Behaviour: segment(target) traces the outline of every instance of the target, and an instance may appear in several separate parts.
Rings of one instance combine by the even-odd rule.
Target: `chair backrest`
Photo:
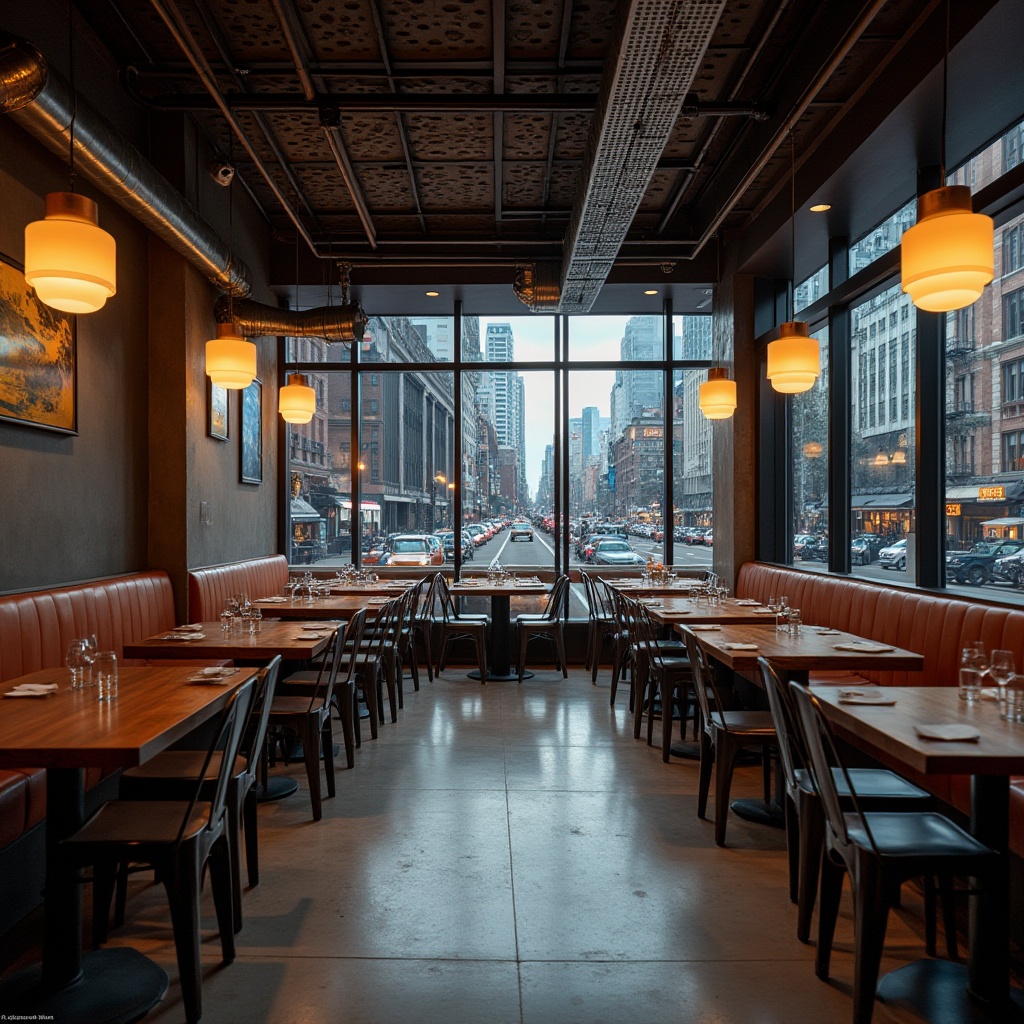
[[[616,596],[615,592],[602,577],[591,577],[595,594],[600,606],[600,612],[605,618],[614,619],[615,615],[615,604]]]
[[[690,629],[684,629],[682,633],[687,651],[693,676],[693,685],[704,722],[704,728],[709,731],[712,723],[724,731],[729,732],[727,721],[723,713],[724,709],[707,657],[695,634]]]
[[[566,595],[569,585],[569,577],[563,574],[558,577],[553,586],[542,614],[545,620],[550,621],[564,618],[567,611]]]
[[[450,624],[457,618],[457,614],[454,604],[447,582],[443,574],[439,573],[435,576],[435,600],[440,603],[441,613],[445,624]]]
[[[335,649],[324,694],[324,708],[330,706],[342,664],[345,663],[345,683],[350,682],[357,668],[357,655],[366,625],[366,609],[362,608],[352,615],[344,631],[340,630],[335,642]]]
[[[779,741],[779,746],[786,783],[790,794],[795,794],[797,789],[795,770],[804,767],[807,761],[791,696],[774,668],[766,658],[758,657],[758,665],[766,692],[773,721]]]
[[[802,739],[809,759],[808,764],[818,793],[821,798],[832,845],[842,851],[852,846],[847,828],[846,814],[851,813],[857,817],[874,852],[878,852],[870,827],[860,808],[852,782],[838,753],[830,727],[817,699],[808,688],[791,681],[789,687],[797,709]],[[852,812],[843,806],[836,787],[832,767],[837,767],[842,771],[848,791]]]
[[[248,722],[241,746],[246,758],[246,774],[254,779],[267,732],[271,707],[281,666],[282,658],[277,654],[259,673]]]
[[[256,680],[250,678],[231,693],[221,714],[216,731],[196,781],[196,788],[183,817],[176,839],[177,844],[181,842],[206,782],[207,772],[214,755],[219,749],[222,753],[222,758],[209,808],[206,829],[213,829],[218,827],[224,815],[227,790],[244,731],[246,727],[256,691]]]

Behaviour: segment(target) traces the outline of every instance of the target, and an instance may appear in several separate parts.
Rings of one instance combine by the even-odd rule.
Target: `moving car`
[[[888,547],[882,549],[879,553],[878,559],[880,567],[886,569],[894,569],[902,571],[906,569],[906,553],[907,541],[904,537]]]
[[[488,538],[485,529],[479,524],[469,524],[463,527],[463,532],[471,537],[475,546],[479,546],[485,543]]]
[[[646,565],[646,559],[632,549],[627,541],[614,537],[598,538],[595,543],[593,551],[588,560],[594,564],[609,565]]]
[[[454,531],[450,530],[435,531],[435,535],[441,540],[445,561],[454,562],[454,552],[455,548]],[[475,547],[471,536],[464,529],[462,537],[462,560],[469,560],[474,559]]]
[[[532,525],[528,522],[524,521],[517,521],[512,523],[509,541],[510,543],[522,538],[532,543],[534,538]]]
[[[1015,540],[1011,541],[990,541],[977,544],[968,552],[953,552],[946,555],[947,580],[962,584],[966,583],[975,586],[983,585],[990,580],[994,563],[998,559],[1017,554],[1024,546],[1024,541]]]
[[[880,551],[886,545],[886,541],[876,534],[864,534],[851,540],[851,563],[860,565],[869,564],[877,558]]]
[[[391,541],[387,564],[402,566],[428,566],[435,563],[435,549],[425,535],[398,535]]]

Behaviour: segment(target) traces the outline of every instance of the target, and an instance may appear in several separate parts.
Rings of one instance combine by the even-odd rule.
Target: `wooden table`
[[[319,598],[313,604],[302,600],[275,603],[255,602],[264,617],[262,628],[266,629],[268,619],[276,618],[293,620],[298,619],[314,620],[348,618],[361,609],[367,609],[367,618],[374,618],[378,607],[402,593],[399,589],[387,596],[381,594],[379,587],[370,593],[362,594],[357,590],[350,593],[339,593]]]
[[[221,711],[231,691],[255,673],[243,669],[230,679],[230,685],[188,684],[195,667],[176,668],[120,667],[118,699],[108,702],[97,701],[95,689],[71,690],[68,669],[48,669],[0,684],[3,693],[22,683],[58,683],[62,688],[50,698],[5,699],[0,720],[0,766],[11,767],[30,765],[46,767],[47,847],[43,958],[41,967],[30,968],[0,982],[0,1007],[6,1013],[39,1014],[38,1018],[64,1022],[135,1021],[162,999],[168,985],[165,971],[136,950],[125,948],[82,953],[82,895],[77,873],[63,873],[56,852],[58,844],[84,824],[84,768],[99,767],[110,770],[140,765]]]
[[[997,702],[985,701],[969,704],[960,700],[954,687],[886,687],[897,703],[893,706],[840,705],[837,687],[820,687],[813,689],[836,732],[898,770],[909,766],[924,774],[958,774],[971,776],[971,833],[1001,854],[997,881],[992,891],[971,897],[969,966],[938,960],[920,961],[884,975],[877,992],[887,1004],[908,1005],[937,1024],[957,1024],[980,1021],[1019,1021],[1024,1019],[1024,1001],[1019,990],[1010,990],[1009,885],[1009,776],[1024,773],[1024,724],[1001,720]],[[982,733],[978,742],[947,742],[923,740],[916,735],[915,725],[946,723],[972,724]]]
[[[243,663],[265,663],[278,654],[285,661],[301,661],[314,659],[323,653],[331,641],[332,636],[310,637],[294,621],[263,621],[260,633],[253,635],[234,633],[227,635],[222,633],[219,622],[202,623],[203,640],[185,640],[162,633],[142,641],[124,646],[124,657],[134,659],[225,659]]]
[[[769,612],[762,606],[743,605],[732,599],[713,605],[701,599],[675,596],[662,599],[660,603],[644,602],[653,621],[662,625],[713,624],[775,624],[775,613]]]
[[[678,579],[673,583],[654,583],[632,578],[615,578],[605,579],[598,573],[592,573],[612,588],[628,597],[637,596],[678,596],[682,594],[686,594],[704,585],[701,581],[689,579]]]
[[[541,582],[527,581],[516,584],[481,579],[469,585],[465,582],[450,584],[450,591],[454,598],[464,596],[486,596],[491,598],[491,623],[488,637],[487,654],[489,680],[504,681],[518,680],[518,674],[512,671],[511,640],[511,605],[510,600],[512,596],[534,596],[546,594],[549,588]],[[479,678],[479,671],[469,672],[471,678]],[[523,678],[532,678],[532,673],[524,672]]]

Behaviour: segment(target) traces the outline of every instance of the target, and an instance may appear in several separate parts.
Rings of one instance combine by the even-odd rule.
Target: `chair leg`
[[[800,792],[799,797],[801,802],[799,814],[799,869],[797,937],[800,942],[809,944],[812,919],[824,849],[824,825],[822,808],[818,796]]]
[[[871,1024],[888,914],[888,903],[880,877],[865,858],[862,863],[854,894],[855,934],[855,958],[853,998],[854,1024]]]
[[[610,705],[614,706],[620,675],[622,671],[622,652],[618,642],[616,640],[613,652],[612,671],[610,694]],[[596,670],[593,677],[596,679]],[[639,734],[637,731],[636,735],[638,738]]]
[[[391,724],[397,723],[397,716],[398,706],[396,684],[396,675],[397,675],[395,663],[391,657],[385,654],[384,659],[384,680],[387,690]]]
[[[846,872],[843,867],[833,862],[826,853],[821,858],[821,876],[819,901],[818,936],[815,960],[815,972],[817,977],[822,980],[828,980],[831,954],[835,928],[841,899],[843,879]]]
[[[767,745],[762,747],[762,771],[763,797],[765,805],[770,805],[772,801],[772,766],[771,747]]]
[[[371,739],[378,739],[379,711],[377,696],[377,681],[376,674],[377,670],[375,666],[366,665],[359,673],[363,693],[369,715],[368,719],[370,727]]]
[[[325,716],[320,732],[320,744],[324,765],[328,797],[333,798],[336,794],[336,784],[333,745],[333,730],[330,715]]]
[[[787,794],[784,798],[784,806],[790,903],[798,904],[799,900],[800,833],[800,822],[797,808],[794,802]]]
[[[954,890],[951,878],[947,875],[943,875],[938,878],[938,883],[943,915],[943,927],[945,932],[947,951],[947,956],[952,960],[959,960]]]
[[[310,792],[313,820],[318,821],[322,818],[320,768],[319,764],[320,746],[320,737],[315,716],[309,715],[303,726],[302,735],[304,762]]]
[[[246,794],[243,806],[243,827],[245,843],[247,876],[248,884],[250,888],[259,884],[259,854],[258,831],[258,818],[257,814],[258,802],[252,790]]]
[[[476,638],[476,643],[478,660],[478,664],[481,680],[481,685],[485,684],[487,679],[487,668],[486,639],[484,635],[481,635]]]
[[[564,679],[568,679],[567,664],[564,647],[564,638],[560,622],[555,630],[555,643],[558,660]]]
[[[735,760],[737,751],[729,745],[723,744],[721,734],[715,744],[716,749],[715,840],[717,846],[724,846],[729,808],[729,799]]]
[[[415,644],[411,637],[407,651],[407,658],[415,692],[419,692],[420,687],[419,678],[419,667],[417,662]]]
[[[230,859],[232,912],[233,931],[237,933],[241,930],[243,921],[242,914],[241,870],[242,815],[241,800],[237,780],[232,779],[227,793],[225,834]]]
[[[697,816],[701,819],[705,819],[715,752],[713,744],[706,730],[702,729],[700,736],[700,753],[698,799]]]
[[[121,879],[127,880],[127,864],[118,864],[111,862],[97,862],[93,868],[93,941],[97,947],[107,942],[110,908],[115,888],[120,887]]]
[[[210,879],[222,949],[223,962],[229,964],[235,960],[233,895],[235,887],[232,873],[231,846],[225,834],[214,843],[210,851],[209,858]]]
[[[527,646],[530,636],[528,629],[524,626],[519,626],[519,633],[518,676],[518,684],[522,685],[524,676]]]
[[[354,688],[350,682],[338,695],[338,711],[342,726],[343,737],[346,759],[346,766],[350,769],[354,768],[355,734],[354,717]]]
[[[192,860],[179,856],[163,875],[163,879],[169,903],[183,1003],[188,1024],[197,1024],[202,1015],[200,944],[199,924],[200,876],[199,866]]]
[[[631,675],[631,691],[633,698],[631,708],[634,718],[633,727],[634,739],[640,739],[643,713],[645,707],[653,704],[656,680],[647,672],[639,668]],[[648,699],[649,688],[651,692]]]

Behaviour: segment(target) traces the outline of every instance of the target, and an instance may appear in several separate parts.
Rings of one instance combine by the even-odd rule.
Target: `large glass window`
[[[917,204],[914,198],[907,203],[884,221],[851,245],[848,254],[848,264],[850,276],[854,274],[899,245],[903,232],[916,223]]]
[[[851,536],[853,572],[882,580],[895,573],[903,577],[908,565],[908,536],[914,529],[915,486],[914,473],[914,321],[910,299],[896,284],[853,307],[850,312],[851,344]]]
[[[829,398],[828,384],[829,370],[828,325],[821,325],[812,332],[821,345],[821,374],[813,387],[805,392],[793,395],[791,401],[791,457],[793,554],[795,563],[802,568],[827,570],[829,551],[827,526],[828,506],[828,467],[829,453],[828,430]]]

